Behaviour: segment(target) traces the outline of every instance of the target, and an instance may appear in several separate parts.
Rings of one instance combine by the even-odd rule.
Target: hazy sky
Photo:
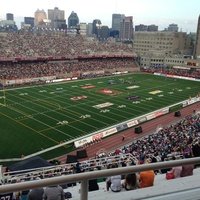
[[[93,19],[100,19],[103,25],[107,25],[111,28],[112,14],[117,13],[124,14],[127,16],[133,16],[134,25],[140,24],[140,23],[149,25],[150,24],[154,24],[158,25],[160,30],[166,27],[171,23],[177,23],[179,27],[184,31],[191,32],[196,32],[197,24],[198,17],[200,13],[200,0],[133,0],[101,0],[97,1],[93,0],[30,0],[1,0],[0,7],[0,18],[5,19],[7,13],[13,13],[16,20],[19,22],[19,19],[23,20],[23,16],[34,16],[34,12],[38,9],[44,9],[47,13],[47,9],[52,9],[55,7],[65,11],[65,18],[67,19],[72,11],[77,12],[80,22],[84,22],[88,23],[93,21]]]

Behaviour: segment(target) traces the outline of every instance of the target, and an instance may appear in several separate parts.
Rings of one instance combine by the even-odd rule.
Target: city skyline
[[[80,22],[91,23],[95,19],[100,19],[103,25],[107,25],[111,28],[112,18],[112,14],[115,13],[123,14],[126,16],[133,16],[134,26],[140,24],[155,24],[159,26],[159,30],[162,30],[172,23],[178,24],[180,30],[187,32],[196,32],[197,27],[197,23],[200,12],[199,8],[200,6],[200,1],[196,0],[187,1],[181,0],[170,0],[163,2],[156,0],[150,0],[152,1],[144,0],[137,1],[129,0],[109,0],[111,1],[102,0],[97,6],[97,3],[91,0],[79,1],[81,0],[74,0],[70,2],[63,0],[55,1],[57,0],[29,1],[27,6],[27,1],[23,0],[13,1],[15,0],[8,0],[1,3],[0,12],[0,19],[6,19],[6,13],[13,13],[16,22],[18,26],[23,19],[23,17],[34,17],[34,12],[38,9],[44,9],[46,13],[48,9],[52,9],[55,7],[65,11],[65,19],[69,19],[68,18],[72,11],[76,12],[79,18]]]

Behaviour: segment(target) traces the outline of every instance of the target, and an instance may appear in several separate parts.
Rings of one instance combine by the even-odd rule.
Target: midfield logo
[[[99,89],[99,93],[112,96],[116,95],[121,93],[121,91],[114,90],[110,89],[104,88],[100,90]]]

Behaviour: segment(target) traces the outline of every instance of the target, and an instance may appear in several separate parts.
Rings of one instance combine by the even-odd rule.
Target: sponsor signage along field
[[[150,120],[155,118],[155,114],[154,113],[146,116],[147,120]]]
[[[168,113],[169,112],[169,108],[167,107],[168,108],[164,108],[154,112],[152,114],[146,115],[146,119],[149,120],[153,119],[160,116]]]
[[[112,128],[107,130],[103,132],[104,137],[106,137],[113,134],[117,132],[116,126],[115,128]]]
[[[127,125],[128,127],[132,127],[138,124],[138,121],[136,120],[134,120],[127,123]]]
[[[91,142],[92,140],[92,136],[85,138],[74,142],[75,147],[77,148],[82,146],[86,144]]]
[[[183,102],[183,107],[185,107],[186,106],[194,103],[200,101],[200,97],[195,97],[190,99],[189,99]]]
[[[138,119],[139,124],[140,123],[142,123],[148,120],[147,119],[146,117],[142,117]]]
[[[128,128],[127,124],[122,124],[120,125],[119,125],[115,128],[117,128],[117,131],[121,131],[127,129]]]
[[[113,134],[117,132],[117,129],[116,128],[112,128],[105,131],[101,132],[100,132],[91,136],[84,138],[80,140],[74,142],[75,146],[76,147],[80,147],[95,140],[99,140],[100,139],[108,136]]]

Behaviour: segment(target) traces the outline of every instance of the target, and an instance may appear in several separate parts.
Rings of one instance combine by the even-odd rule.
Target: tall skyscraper
[[[73,10],[72,12],[68,18],[68,28],[76,28],[79,23],[79,19],[77,13],[76,14]]]
[[[132,41],[133,39],[133,17],[131,16],[127,17],[126,17],[121,21],[120,26],[120,37],[121,41]]]
[[[34,27],[34,18],[32,17],[24,17],[24,24],[29,25],[32,27]]]
[[[92,36],[93,32],[93,24],[92,23],[88,23],[87,28],[87,36]]]
[[[104,41],[108,39],[110,30],[108,26],[101,26],[100,30],[99,31],[99,40]]]
[[[101,27],[101,21],[99,19],[95,19],[94,21],[93,19],[92,28],[92,33],[98,36],[99,34],[99,30]]]
[[[11,13],[7,13],[6,16],[6,20],[9,20],[14,21],[14,15]]]
[[[61,29],[66,29],[63,27],[66,27],[66,23],[64,10],[59,10],[58,7],[53,8],[55,9],[48,9],[48,19],[51,20],[51,26],[52,28]]]
[[[112,30],[115,30],[116,32],[116,30],[120,32],[120,24],[123,19],[125,16],[124,14],[112,14]]]
[[[35,17],[35,26],[41,25],[45,22],[43,21],[47,19],[47,17],[46,13],[43,9],[41,10],[37,9],[34,15]]]
[[[195,47],[194,54],[194,58],[200,59],[200,15],[199,15],[197,28],[196,39]]]

